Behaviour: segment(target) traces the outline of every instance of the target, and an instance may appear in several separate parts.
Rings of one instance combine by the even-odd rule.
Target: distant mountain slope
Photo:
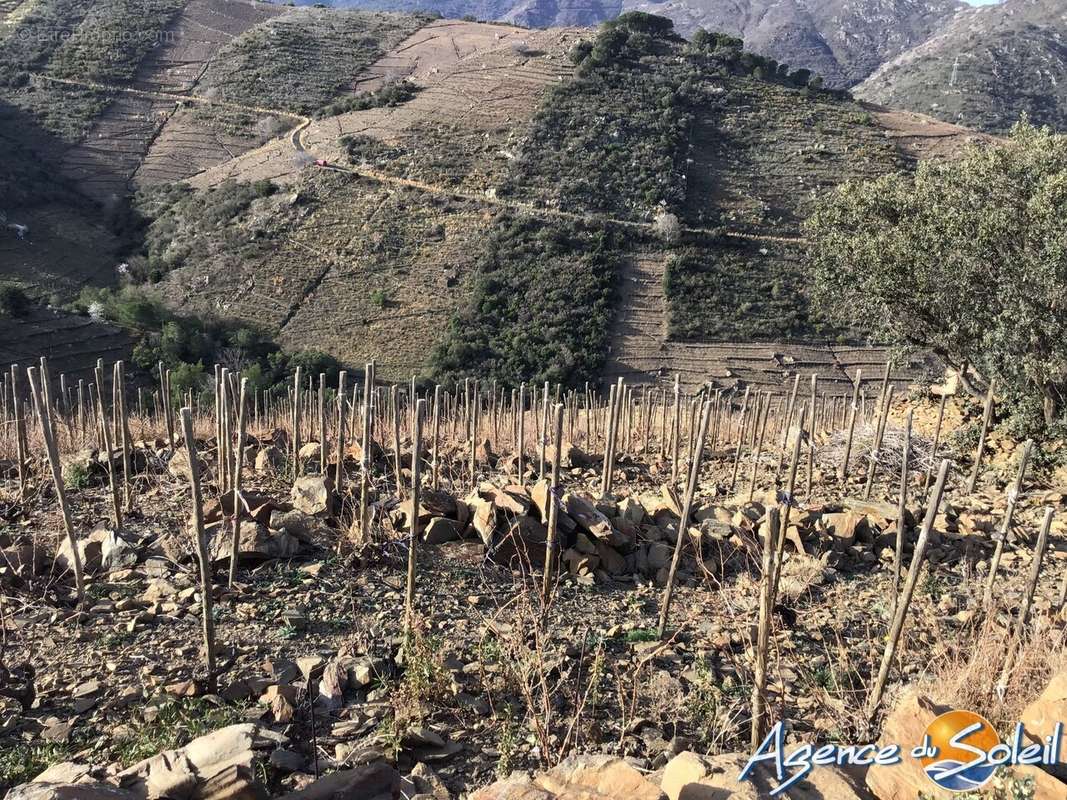
[[[395,10],[425,9],[454,17],[469,15],[484,19],[501,19],[530,27],[593,25],[629,10],[645,11],[671,18],[680,34],[689,35],[698,28],[743,37],[747,49],[795,67],[805,67],[824,77],[828,86],[846,87],[860,82],[885,62],[926,40],[965,5],[959,0],[667,0],[663,2],[641,2],[637,0],[333,0],[327,5]]]
[[[1067,5],[1061,0],[1007,0],[1001,5],[970,9],[960,14],[937,36],[886,64],[855,90],[857,95],[870,101],[931,114],[944,120],[991,131],[1005,131],[1025,112],[1033,122],[1063,129],[1067,124]]]

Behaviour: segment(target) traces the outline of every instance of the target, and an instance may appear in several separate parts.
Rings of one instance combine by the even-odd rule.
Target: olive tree
[[[1017,413],[1052,424],[1063,413],[1067,387],[1067,138],[1023,122],[1017,124],[1003,144],[970,144],[955,160],[923,162],[913,174],[896,174],[865,182],[848,182],[818,200],[807,224],[816,306],[835,322],[868,332],[870,338],[930,350],[959,372],[966,388],[980,392],[992,379]]]

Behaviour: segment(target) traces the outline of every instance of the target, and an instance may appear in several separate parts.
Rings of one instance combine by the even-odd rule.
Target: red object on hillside
[[[322,167],[326,167],[328,166],[328,162],[324,159],[316,159],[315,162],[314,162],[316,166]]]

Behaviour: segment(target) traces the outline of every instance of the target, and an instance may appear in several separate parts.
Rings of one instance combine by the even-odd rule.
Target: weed
[[[144,716],[131,722],[127,727],[126,734],[115,746],[110,756],[124,765],[128,766],[161,751],[181,747],[193,739],[229,725],[244,721],[244,707],[227,705],[216,705],[204,699],[195,698],[191,699],[168,699],[144,709]]]
[[[90,470],[84,464],[77,462],[70,462],[63,468],[63,477],[66,488],[72,490],[83,490],[89,487],[91,482]]]
[[[646,642],[657,641],[658,635],[653,629],[644,629],[640,628],[627,631],[624,637],[625,641],[631,643]]]
[[[514,770],[514,757],[516,753],[519,737],[519,728],[514,719],[511,706],[506,706],[504,716],[500,723],[498,746],[499,755],[496,770],[498,777],[505,778]]]
[[[46,743],[28,743],[20,741],[13,742],[0,740],[0,790],[27,782],[50,766],[68,759],[72,748],[68,744]]]

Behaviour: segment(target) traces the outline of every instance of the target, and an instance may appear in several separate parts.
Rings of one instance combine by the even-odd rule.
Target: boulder
[[[724,754],[706,758],[690,752],[684,752],[674,757],[664,768],[661,787],[669,800],[722,800],[729,798],[740,800],[763,800],[778,784],[773,768],[765,762],[759,765],[744,782],[737,780],[749,759],[749,754],[736,753]],[[803,780],[790,787],[783,795],[795,800],[873,800],[873,795],[858,781],[839,768],[830,766],[818,766]]]
[[[951,710],[950,706],[942,705],[912,689],[905,692],[885,721],[879,744],[899,744],[902,748],[902,760],[900,764],[888,766],[873,765],[866,773],[866,785],[879,800],[913,800],[921,794],[936,800],[947,800],[955,795],[950,792],[937,789],[925,774],[922,764],[910,755],[912,747],[922,742],[928,726],[937,717]],[[1067,798],[1067,786],[1047,773],[1034,767],[1013,767],[1011,771],[1018,777],[1030,777],[1034,778],[1035,798]]]
[[[612,527],[608,518],[596,508],[592,499],[586,495],[571,492],[565,495],[563,499],[564,507],[567,513],[577,524],[578,528],[600,538],[609,538],[612,534]]]
[[[47,768],[32,780],[36,783],[72,784],[80,783],[92,783],[90,776],[91,768],[87,765],[68,761],[55,764]]]
[[[104,528],[97,528],[85,536],[77,536],[76,541],[84,573],[93,573],[100,570],[102,563],[102,541],[115,534]],[[73,571],[73,552],[68,537],[62,536],[56,558],[56,565],[62,570]]]
[[[524,569],[528,566],[533,567],[543,567],[545,559],[547,538],[547,528],[541,523],[529,516],[521,516],[511,521],[504,533],[496,537],[488,549],[487,556],[496,563],[516,569]]]
[[[31,543],[0,549],[0,579],[11,576],[24,580],[42,572],[44,568],[44,560],[42,551]]]
[[[312,441],[302,445],[298,453],[298,458],[302,464],[314,460],[319,460],[321,449],[320,443]]]
[[[419,521],[424,527],[435,517],[441,517],[453,520],[457,519],[457,504],[454,498],[447,492],[436,490],[427,490],[420,493],[419,514]],[[400,513],[398,520],[401,529],[407,530],[410,524],[411,510],[411,500],[407,499],[399,508]]]
[[[321,517],[328,516],[331,512],[333,493],[332,481],[328,477],[320,476],[303,476],[296,480],[291,491],[291,504],[298,510],[308,515]]]
[[[423,538],[426,543],[432,545],[437,545],[460,539],[460,534],[456,524],[453,520],[442,517],[433,517],[424,530],[423,534]]]
[[[278,473],[283,469],[285,462],[285,454],[277,447],[273,445],[267,445],[259,450],[256,456],[254,464],[255,471],[262,475],[273,475]]]
[[[534,484],[530,491],[533,509],[542,521],[547,525],[550,508],[550,501],[551,487],[549,481],[543,480]],[[557,531],[561,538],[571,539],[577,529],[577,525],[573,518],[566,513],[561,503],[557,499]]]
[[[5,800],[143,800],[140,795],[121,789],[109,784],[99,783],[86,783],[66,784],[34,781],[13,788],[5,796]]]
[[[584,755],[569,758],[551,770],[536,777],[535,782],[538,786],[559,796],[564,796],[565,792],[577,790],[589,790],[597,796],[635,800],[662,800],[662,791],[625,760],[605,755]]]
[[[635,498],[631,496],[623,499],[618,505],[618,516],[623,520],[634,525],[639,525],[645,521],[646,515],[646,511],[643,505]]]
[[[400,776],[393,768],[380,761],[368,765],[332,773],[297,791],[280,796],[277,800],[360,800],[374,798],[379,796],[394,797],[398,795],[400,786]]]
[[[600,562],[600,568],[611,575],[619,575],[625,573],[626,569],[626,559],[612,547],[602,542],[596,542],[596,553]]]
[[[238,559],[259,561],[277,558],[288,558],[300,553],[300,542],[286,531],[272,531],[265,526],[252,522],[243,522],[240,528],[240,537],[238,545]],[[209,538],[208,548],[213,562],[228,561],[231,555],[232,541],[232,529],[226,526],[217,525],[209,529]]]
[[[625,760],[605,755],[584,755],[570,758],[551,770],[531,777],[518,774],[477,791],[471,795],[471,800],[662,800],[663,792]]]
[[[1026,738],[1033,743],[1043,743],[1054,734],[1057,723],[1067,723],[1067,671],[1060,671],[1054,675],[1049,683],[1040,695],[1024,709],[1019,720],[1023,725]],[[1061,764],[1054,767],[1049,767],[1049,771],[1062,779],[1067,776],[1067,767]],[[1067,752],[1067,742],[1062,741],[1067,735],[1061,736],[1061,752]]]
[[[105,573],[134,566],[138,561],[138,551],[136,546],[113,531],[107,531],[101,542],[101,566]]]
[[[302,544],[321,549],[332,549],[336,542],[337,535],[335,530],[327,525],[323,519],[306,514],[298,510],[294,509],[289,511],[272,511],[267,524],[270,529],[284,531],[299,540]]]
[[[256,761],[269,758],[269,751],[288,743],[287,737],[251,723],[245,723],[226,727],[195,739],[183,748],[165,751],[135,764],[114,776],[120,786],[147,800],[162,798],[173,800],[195,797],[210,797],[204,790],[205,785],[227,786],[227,797],[239,798],[254,797],[249,791],[258,788],[250,776]],[[213,790],[212,795],[223,796],[219,791]]]
[[[562,466],[566,468],[586,468],[595,464],[598,459],[584,451],[576,445],[570,442],[564,442],[561,451],[561,458]]]

